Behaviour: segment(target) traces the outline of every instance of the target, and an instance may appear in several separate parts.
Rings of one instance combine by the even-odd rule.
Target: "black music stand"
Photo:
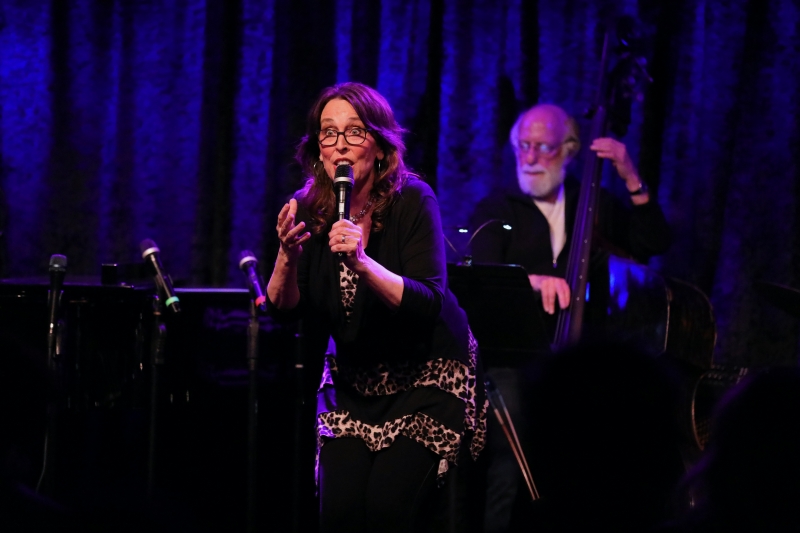
[[[498,367],[505,366],[521,368],[538,357],[551,353],[550,340],[543,321],[541,301],[532,290],[526,270],[518,265],[490,264],[448,264],[449,286],[468,316],[470,327],[478,343],[484,367]],[[500,391],[487,379],[487,393],[491,408],[508,442],[528,488],[532,501],[539,500],[539,493],[530,471],[523,447]]]
[[[470,327],[478,343],[485,366],[511,366],[531,360],[533,356],[550,353],[550,340],[544,323],[540,299],[531,288],[527,273],[522,266],[501,264],[476,264],[466,265],[448,263],[449,286],[468,316]]]

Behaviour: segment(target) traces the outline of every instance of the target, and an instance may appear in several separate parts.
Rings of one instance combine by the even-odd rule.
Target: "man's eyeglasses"
[[[362,127],[351,127],[339,132],[333,128],[329,128],[321,130],[317,130],[318,141],[321,146],[332,146],[336,144],[340,135],[344,136],[346,142],[351,145],[359,145],[363,144],[367,137],[367,133],[372,130]]]
[[[554,144],[548,143],[534,143],[526,141],[519,141],[516,146],[516,149],[520,155],[526,155],[533,150],[537,157],[549,160],[557,156],[561,147],[562,146],[567,143],[574,142],[575,138],[569,138],[559,143]]]

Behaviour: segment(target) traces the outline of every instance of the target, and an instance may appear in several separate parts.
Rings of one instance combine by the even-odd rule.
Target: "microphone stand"
[[[52,398],[46,404],[46,422],[42,469],[36,487],[36,492],[52,495],[55,491],[55,460],[58,437],[58,419],[60,407],[58,398]],[[51,348],[48,352],[47,363],[48,373],[53,377],[57,391],[61,391],[62,383],[60,372],[61,364],[60,360],[62,340],[63,321],[58,320],[53,325],[50,335],[52,339]]]
[[[305,355],[305,347],[304,320],[299,320],[297,328],[295,350],[295,392],[294,435],[293,478],[292,483],[293,487],[292,500],[292,532],[301,531],[301,522],[300,517],[302,509],[301,473],[306,466],[303,462],[305,451],[303,430],[305,419]]]
[[[247,361],[249,377],[248,422],[248,468],[247,491],[247,532],[252,533],[256,532],[257,460],[258,399],[258,347],[259,321],[255,303],[251,298],[250,309],[250,315],[247,333]]]
[[[60,393],[62,389],[61,360],[63,341],[64,322],[60,317],[60,308],[63,291],[63,278],[67,262],[66,257],[56,254],[51,256],[50,263],[51,286],[48,295],[48,306],[50,314],[50,320],[47,339],[47,369],[56,386],[56,396],[48,400],[46,407],[46,420],[42,468],[35,489],[37,493],[44,492],[51,495],[55,492],[55,474],[54,474],[57,438]]]
[[[152,501],[155,484],[155,465],[158,412],[158,396],[160,367],[164,364],[164,348],[167,332],[166,326],[162,321],[163,304],[158,294],[153,296],[153,320],[150,355],[151,370],[150,383],[150,414],[148,460],[147,499]]]

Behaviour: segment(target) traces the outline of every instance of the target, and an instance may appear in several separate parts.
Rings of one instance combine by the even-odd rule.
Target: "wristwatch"
[[[640,182],[639,188],[634,191],[629,191],[630,196],[637,196],[646,194],[650,191],[649,190],[645,182],[641,181]]]

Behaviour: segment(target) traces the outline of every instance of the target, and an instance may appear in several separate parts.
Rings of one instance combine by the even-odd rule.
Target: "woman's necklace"
[[[363,218],[372,206],[373,202],[373,198],[371,195],[364,207],[360,212],[355,215],[351,215],[349,219],[352,223],[357,224],[359,220]]]

